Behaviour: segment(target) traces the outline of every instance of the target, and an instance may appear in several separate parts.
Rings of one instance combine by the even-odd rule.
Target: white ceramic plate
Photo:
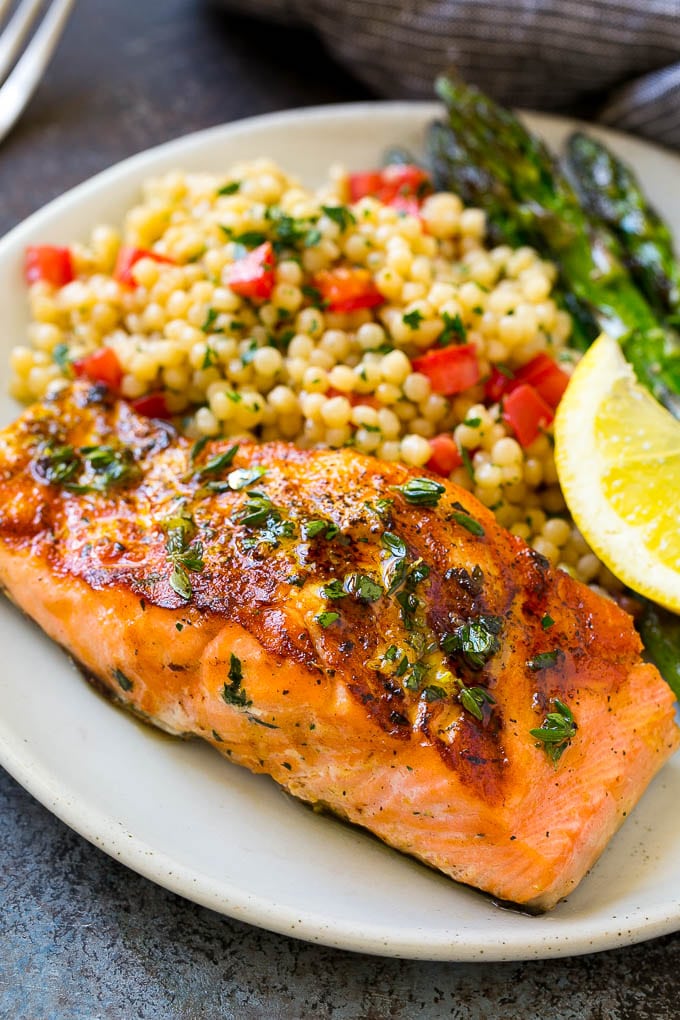
[[[668,764],[579,890],[547,916],[531,917],[498,908],[483,896],[456,884],[390,850],[359,831],[315,814],[285,795],[268,779],[250,775],[201,745],[171,740],[112,707],[85,683],[65,655],[7,603],[0,604],[0,646],[4,651],[0,685],[0,761],[38,800],[86,838],[148,879],[224,914],[281,933],[357,951],[414,958],[453,960],[508,960],[584,953],[651,938],[680,928],[680,759]],[[357,169],[374,165],[385,147],[398,142],[416,150],[422,147],[425,125],[439,110],[431,104],[361,104],[297,111],[254,119],[196,134],[132,158],[71,191],[31,217],[0,242],[0,292],[3,296],[0,338],[0,417],[8,423],[19,410],[6,396],[8,349],[22,338],[27,319],[21,265],[26,243],[83,240],[94,223],[118,220],[137,197],[140,183],[148,175],[174,168],[222,170],[234,160],[267,154],[311,184],[321,181],[333,160]],[[611,144],[637,167],[652,194],[680,236],[680,159],[622,136],[608,136]],[[560,142],[570,125],[548,117],[533,117],[531,122],[553,145]]]

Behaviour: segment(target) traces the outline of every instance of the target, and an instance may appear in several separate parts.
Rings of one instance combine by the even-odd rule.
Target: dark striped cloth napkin
[[[224,8],[290,24],[302,24],[315,30],[333,55],[380,95],[391,98],[431,97],[434,76],[451,68],[507,105],[572,114],[644,136],[665,145],[680,148],[680,0],[214,0]]]

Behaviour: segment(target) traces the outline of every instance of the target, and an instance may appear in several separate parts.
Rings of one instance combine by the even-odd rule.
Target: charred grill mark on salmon
[[[459,880],[534,909],[548,908],[576,885],[677,743],[672,696],[654,668],[640,661],[640,644],[627,614],[549,564],[497,525],[491,513],[456,486],[348,451],[302,451],[282,443],[234,448],[227,439],[194,445],[165,424],[139,417],[101,388],[80,383],[30,410],[0,436],[0,585],[121,702],[168,731],[197,734],[252,771],[268,773],[294,795],[329,808]]]

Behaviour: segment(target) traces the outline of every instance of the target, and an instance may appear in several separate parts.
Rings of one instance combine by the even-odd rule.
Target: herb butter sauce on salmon
[[[80,383],[33,407],[0,435],[0,581],[11,598],[121,703],[168,732],[202,737],[232,761],[272,777],[296,798],[324,807],[455,879],[532,910],[547,910],[576,886],[679,742],[672,694],[654,667],[641,661],[639,640],[627,613],[549,563],[496,523],[491,512],[453,483],[344,449],[304,451],[284,443],[256,445],[201,440],[193,445],[167,424],[141,417],[101,387]]]

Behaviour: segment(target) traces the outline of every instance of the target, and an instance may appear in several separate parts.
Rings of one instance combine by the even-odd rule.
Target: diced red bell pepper
[[[457,468],[463,465],[463,459],[456,443],[451,434],[439,434],[429,440],[431,449],[431,456],[425,467],[442,476],[447,477]]]
[[[366,196],[374,197],[386,204],[399,206],[397,200],[411,198],[417,204],[423,193],[431,189],[431,181],[427,172],[420,167],[408,164],[391,164],[380,171],[368,171],[350,174],[349,181],[350,198],[353,203]]]
[[[514,385],[525,383],[530,384],[552,408],[556,408],[569,382],[569,375],[561,369],[551,357],[545,353],[540,353],[514,372]]]
[[[115,351],[109,347],[103,347],[83,358],[73,362],[73,369],[76,376],[80,378],[86,378],[93,382],[103,383],[115,392],[119,390],[123,375],[123,371]]]
[[[569,375],[560,368],[550,356],[543,352],[509,374],[494,366],[485,384],[485,395],[488,400],[495,402],[524,383],[531,385],[534,389],[552,408],[556,408],[569,382]]]
[[[168,420],[173,416],[168,408],[164,394],[156,392],[148,394],[130,401],[132,408],[139,414],[151,418],[163,419]]]
[[[141,249],[131,246],[123,245],[119,250],[113,275],[116,280],[126,286],[135,287],[136,283],[132,274],[132,267],[143,258],[149,258],[159,263],[168,264],[176,264],[175,260],[149,250]]]
[[[270,298],[275,284],[275,257],[271,243],[267,241],[250,251],[242,258],[232,264],[227,271],[226,281],[231,290],[241,296],[254,300],[265,301]]]
[[[412,360],[414,371],[422,373],[429,378],[433,392],[444,395],[452,395],[465,391],[480,380],[480,370],[474,345],[466,344],[462,345],[431,349],[422,356]]]
[[[383,180],[381,171],[368,171],[363,172],[353,173],[349,175],[349,184],[350,198],[351,202],[355,202],[366,196],[376,196]]]
[[[398,197],[405,197],[409,196],[421,198],[426,190],[431,190],[431,180],[429,174],[419,166],[408,164],[390,164],[383,169],[382,176],[382,182],[379,196],[384,203],[391,204]]]
[[[337,312],[346,312],[373,307],[383,303],[385,299],[376,286],[369,270],[359,267],[340,267],[319,272],[314,279],[314,285],[321,295],[322,299],[329,310]]]
[[[530,384],[522,383],[514,389],[505,398],[503,406],[503,418],[512,428],[520,444],[524,447],[529,446],[539,435],[542,427],[548,426],[554,418],[553,410]]]
[[[511,390],[514,380],[514,373],[507,371],[501,371],[497,366],[493,366],[489,375],[484,384],[484,392],[487,400],[494,403],[499,401],[503,395]]]
[[[75,276],[71,253],[68,248],[49,245],[27,246],[25,253],[24,271],[26,282],[30,284],[41,281],[60,287],[74,280]]]

